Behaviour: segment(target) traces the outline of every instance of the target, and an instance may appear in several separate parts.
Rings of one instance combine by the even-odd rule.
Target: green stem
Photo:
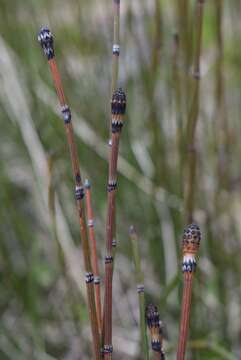
[[[132,247],[133,256],[135,268],[135,274],[136,278],[138,295],[139,299],[139,307],[140,321],[141,341],[141,345],[142,349],[143,357],[144,360],[149,360],[149,356],[148,343],[146,327],[145,316],[145,305],[144,282],[144,276],[141,267],[141,262],[139,246],[139,242],[137,234],[133,226],[131,226],[130,231],[130,236]]]
[[[195,39],[194,64],[193,81],[194,81],[193,96],[192,102],[187,124],[187,171],[188,175],[187,182],[187,187],[185,197],[185,219],[187,223],[193,222],[193,215],[195,199],[196,171],[196,158],[195,135],[196,129],[199,112],[199,99],[200,77],[200,60],[201,48],[202,36],[203,20],[204,0],[197,0],[196,30]]]

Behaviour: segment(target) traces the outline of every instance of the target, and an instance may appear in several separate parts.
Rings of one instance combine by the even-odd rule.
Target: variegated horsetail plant
[[[155,360],[165,360],[165,355],[162,344],[163,342],[162,327],[160,326],[160,322],[159,313],[157,307],[153,304],[151,303],[146,306],[146,320],[148,328],[149,328],[151,340],[151,345],[153,353],[153,356]]]
[[[200,244],[201,239],[201,235],[200,228],[194,223],[187,227],[184,231],[182,242],[183,260],[182,266],[182,270],[184,278],[184,283],[182,303],[181,317],[178,346],[177,355],[177,360],[184,360],[187,340],[189,323],[191,304],[192,290],[194,275],[196,268],[196,257]]]
[[[103,322],[103,332],[102,336],[104,343],[103,349],[104,359],[108,360],[112,358],[113,347],[112,346],[112,289],[113,267],[113,253],[112,249],[113,245],[113,241],[115,209],[117,182],[117,167],[120,135],[122,127],[124,123],[124,118],[126,107],[126,94],[120,89],[113,93],[111,104],[112,122],[111,150],[109,164],[108,186],[107,187],[108,193],[106,235],[106,245],[105,268],[105,292],[104,299]]]
[[[89,230],[89,237],[91,252],[91,260],[94,277],[95,298],[97,317],[99,330],[100,336],[101,334],[101,324],[102,320],[101,311],[101,301],[100,284],[101,280],[100,276],[98,260],[96,243],[94,227],[94,217],[91,198],[91,187],[90,180],[86,179],[84,184],[86,192],[86,200],[87,218],[87,222]]]
[[[84,264],[86,273],[85,275],[85,279],[87,291],[87,299],[92,335],[94,350],[94,358],[97,360],[101,359],[100,342],[95,302],[94,287],[94,278],[92,270],[90,255],[90,251],[87,233],[83,199],[84,197],[84,188],[82,182],[79,165],[77,150],[74,138],[73,128],[71,120],[71,112],[69,107],[67,104],[60,76],[55,58],[54,45],[53,36],[48,28],[42,28],[38,35],[38,39],[48,60],[50,68],[63,116],[67,139],[69,146],[70,153],[73,173],[75,184],[76,203],[79,219],[80,229],[84,259]]]
[[[112,289],[113,267],[113,249],[115,245],[114,235],[115,229],[115,210],[117,183],[117,168],[120,136],[124,121],[126,106],[126,94],[120,89],[113,92],[111,103],[111,141],[107,192],[108,196],[106,234],[105,281],[105,289],[103,313],[101,310],[100,277],[94,230],[94,221],[91,197],[90,183],[87,179],[83,187],[79,166],[78,156],[74,136],[70,109],[67,104],[60,76],[55,58],[53,37],[48,28],[42,28],[38,35],[38,39],[43,49],[48,61],[61,108],[70,154],[75,184],[76,205],[78,213],[84,260],[86,289],[87,289],[87,301],[92,334],[94,359],[98,360],[102,358],[106,360],[111,360],[113,351],[112,340]],[[184,230],[183,241],[183,261],[182,270],[184,274],[184,282],[179,339],[177,354],[177,360],[184,360],[187,340],[191,305],[192,286],[196,264],[196,255],[200,245],[201,233],[199,227],[195,224],[191,224]],[[144,315],[144,280],[140,264],[140,257],[135,229],[131,226],[130,235],[132,242],[134,259],[136,271],[136,277],[138,284],[137,288],[139,296],[140,312],[140,319],[143,347],[145,354],[145,360],[149,359],[146,334],[146,323],[150,331],[152,349],[154,358],[164,360],[165,356],[163,349],[163,338],[158,311],[156,305],[148,304]],[[86,225],[84,204],[83,200],[86,192],[86,200],[89,233]],[[119,5],[119,0],[114,0],[115,4]],[[198,3],[202,4],[204,2],[199,0]]]

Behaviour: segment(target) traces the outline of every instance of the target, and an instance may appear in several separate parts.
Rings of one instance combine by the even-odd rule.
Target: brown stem
[[[179,336],[177,355],[177,360],[184,360],[189,326],[190,311],[191,307],[192,287],[194,275],[196,268],[196,261],[195,257],[199,248],[200,243],[201,239],[201,235],[200,228],[195,224],[190,224],[184,231],[183,240],[182,238],[183,257],[182,270],[184,274],[184,285],[182,302],[181,317]]]
[[[193,273],[185,273],[184,276],[184,282],[183,297],[182,301],[181,320],[180,331],[178,347],[177,356],[177,360],[184,360],[185,356],[186,345],[187,341],[189,324],[190,313],[191,303],[192,289],[193,277]]]
[[[75,184],[76,203],[78,212],[80,229],[84,259],[84,264],[86,273],[85,277],[87,292],[87,296],[88,308],[91,326],[92,336],[94,348],[94,359],[99,360],[100,358],[100,339],[98,330],[98,326],[95,303],[94,290],[94,279],[92,271],[90,256],[90,251],[87,233],[83,200],[84,194],[84,190],[81,178],[77,150],[74,138],[72,122],[71,121],[71,113],[66,101],[61,79],[57,66],[54,54],[53,37],[49,29],[44,28],[39,32],[38,39],[47,57],[57,94],[62,109],[67,139],[70,151],[71,161]]]
[[[100,276],[98,259],[97,252],[96,241],[94,227],[94,218],[92,205],[91,200],[91,187],[90,182],[87,180],[85,181],[86,197],[87,218],[89,231],[89,236],[91,251],[91,261],[93,270],[94,278],[95,300],[97,316],[99,331],[100,335],[101,333],[101,324],[102,320],[101,313],[101,305],[100,282]]]
[[[120,88],[118,91],[114,92],[111,103],[112,115],[112,123],[111,150],[109,162],[108,191],[107,216],[106,233],[106,246],[105,269],[105,294],[104,299],[103,322],[103,331],[104,347],[103,351],[105,360],[112,359],[112,350],[113,352],[112,343],[112,288],[113,266],[113,255],[112,248],[115,223],[115,205],[117,182],[117,168],[119,145],[119,141],[122,125],[123,127],[123,116],[125,112],[126,104],[126,96]]]

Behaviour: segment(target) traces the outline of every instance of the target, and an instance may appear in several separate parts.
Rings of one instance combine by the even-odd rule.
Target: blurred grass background
[[[105,239],[106,196],[112,33],[112,1],[56,0],[0,0],[0,102],[1,106],[0,161],[0,359],[24,360],[61,359],[90,359],[90,335],[83,280],[81,242],[79,237],[69,156],[62,121],[47,64],[35,36],[42,25],[48,25],[55,35],[56,53],[73,116],[82,172],[92,183],[99,255],[103,260]],[[114,279],[114,337],[115,359],[141,359],[138,324],[138,305],[128,229],[134,223],[140,235],[147,297],[158,305],[165,328],[167,358],[174,359],[179,324],[181,296],[180,243],[184,223],[183,214],[183,197],[186,175],[185,127],[192,96],[192,67],[194,16],[195,1],[139,0],[121,0],[121,49],[119,83],[126,90],[128,98],[128,119],[122,135],[119,172],[117,232],[118,248]],[[197,171],[197,190],[195,196],[195,220],[200,224],[203,234],[198,274],[195,284],[188,359],[241,359],[241,240],[240,105],[241,101],[240,48],[240,29],[241,1],[210,0],[206,2],[201,63],[200,111],[196,139],[198,156]]]

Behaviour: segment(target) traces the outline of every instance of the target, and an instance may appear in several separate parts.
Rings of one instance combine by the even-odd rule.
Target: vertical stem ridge
[[[101,334],[101,324],[102,320],[101,311],[101,303],[100,282],[100,278],[99,265],[97,253],[96,241],[94,227],[94,217],[92,205],[91,200],[91,187],[90,182],[87,180],[85,181],[86,197],[87,218],[88,222],[89,235],[91,250],[91,261],[93,270],[94,278],[95,301],[96,307],[98,325],[99,329],[99,333]]]
[[[111,104],[112,121],[111,122],[111,149],[109,163],[108,185],[107,188],[108,191],[107,206],[106,241],[105,273],[105,294],[104,299],[103,322],[103,333],[102,337],[104,341],[104,346],[103,350],[104,358],[106,360],[112,359],[112,354],[113,350],[112,343],[112,289],[113,267],[113,254],[112,250],[113,242],[113,237],[115,226],[115,203],[117,184],[117,167],[120,135],[123,124],[123,117],[125,113],[126,105],[126,97],[124,92],[120,89],[113,93]]]

